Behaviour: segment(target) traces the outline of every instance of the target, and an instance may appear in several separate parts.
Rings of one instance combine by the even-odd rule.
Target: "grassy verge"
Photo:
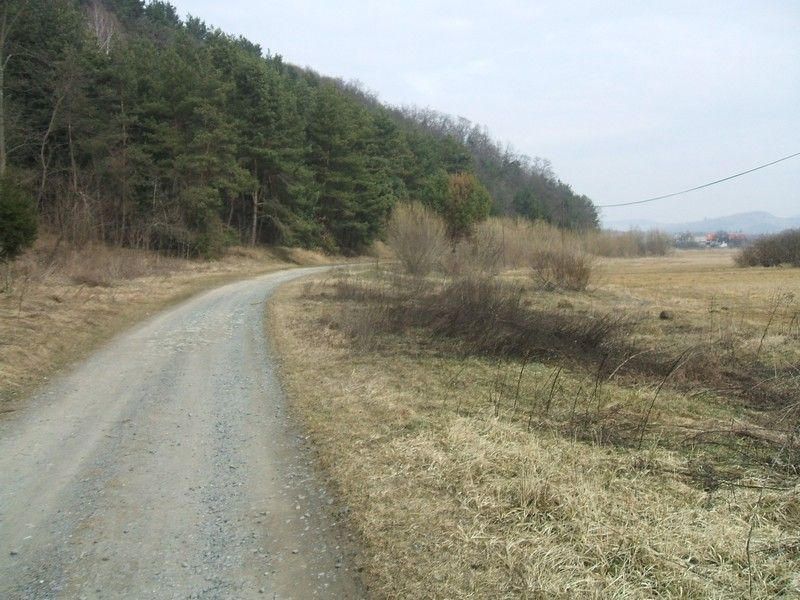
[[[760,406],[722,375],[705,384],[684,374],[671,380],[642,369],[625,374],[602,364],[604,352],[589,352],[585,362],[560,355],[521,356],[457,331],[436,329],[436,320],[420,321],[408,316],[415,306],[397,301],[396,274],[366,273],[286,286],[272,302],[271,321],[290,398],[318,446],[323,466],[338,489],[345,512],[362,540],[365,577],[377,598],[595,598],[754,598],[795,597],[800,591],[800,489],[797,478],[796,405]],[[623,331],[622,340],[670,359],[680,349],[705,341],[712,356],[720,338],[782,371],[779,389],[791,389],[797,337],[793,298],[772,302],[785,285],[781,271],[738,270],[714,253],[678,253],[666,258],[602,262],[602,282],[583,292],[524,290],[520,305],[531,311],[582,321],[598,314],[631,313],[632,328]],[[502,277],[513,286],[514,273]]]
[[[306,251],[232,248],[222,260],[210,262],[178,260],[142,251],[97,246],[78,249],[61,247],[54,239],[45,237],[31,250],[13,263],[3,266],[0,299],[0,413],[15,410],[30,391],[61,368],[85,356],[98,345],[134,322],[205,289],[227,282],[301,264],[321,264],[326,258]]]

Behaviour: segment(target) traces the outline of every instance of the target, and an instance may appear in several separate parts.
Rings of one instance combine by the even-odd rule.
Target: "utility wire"
[[[642,204],[664,199],[688,193],[694,191],[712,186],[759,170],[796,157],[800,156],[800,152],[798,152],[759,166],[707,183],[703,184],[699,186],[676,192],[660,196],[637,201],[612,204],[602,205],[595,205],[599,208],[607,208],[629,206]]]

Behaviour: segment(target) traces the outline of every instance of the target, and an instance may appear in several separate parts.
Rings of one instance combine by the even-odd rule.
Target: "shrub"
[[[469,234],[475,224],[487,218],[491,208],[491,197],[489,193],[474,174],[466,172],[448,174],[443,169],[429,178],[422,192],[422,200],[445,219],[450,235],[455,239]]]
[[[35,240],[37,232],[37,216],[36,209],[33,199],[20,187],[7,177],[2,177],[0,181],[0,261],[5,261],[13,258],[18,255]]]
[[[535,222],[505,218],[491,218],[475,226],[473,234],[458,243],[445,265],[452,274],[478,273],[495,274],[503,268],[530,269],[535,280],[544,287],[574,290],[584,290],[588,284],[592,270],[592,257],[585,251],[582,239],[576,234],[540,221]]]
[[[387,227],[387,243],[409,273],[415,275],[426,275],[438,265],[449,248],[447,229],[442,219],[431,210],[417,202],[396,204]]]
[[[485,221],[477,225],[474,231],[469,237],[465,237],[456,242],[452,250],[443,261],[443,265],[448,273],[456,275],[463,275],[471,273],[482,273],[492,275],[499,273],[505,262],[505,256],[504,241],[499,231],[493,226],[493,222]]]
[[[800,229],[785,230],[780,233],[763,237],[757,240],[750,246],[742,249],[736,257],[736,261],[739,266],[762,266],[767,267],[788,264],[800,268]]]
[[[586,315],[570,312],[531,309],[525,304],[523,288],[494,278],[473,274],[448,280],[440,285],[429,284],[411,292],[408,282],[396,279],[381,287],[363,280],[336,281],[336,298],[359,301],[366,310],[353,311],[346,319],[344,329],[356,338],[365,335],[370,344],[376,332],[402,333],[411,328],[418,328],[430,334],[433,339],[448,339],[461,345],[462,350],[479,355],[510,356],[522,357],[560,353],[567,355],[587,356],[611,350],[624,339],[631,324],[625,315],[594,314]]]
[[[673,242],[672,236],[657,230],[650,230],[645,232],[637,230],[623,232],[599,231],[586,234],[586,249],[597,256],[626,258],[644,256],[664,256],[672,250]]]
[[[152,225],[149,229],[149,237],[150,247],[161,253],[182,258],[198,258],[213,259],[221,257],[226,247],[232,245],[235,240],[218,218],[214,217],[205,225],[203,230],[198,232],[181,225],[165,223]]]
[[[584,290],[588,285],[592,269],[592,260],[590,256],[579,248],[573,246],[565,245],[537,252],[534,256],[532,262],[533,275],[543,287],[550,289],[559,288],[576,291]]]

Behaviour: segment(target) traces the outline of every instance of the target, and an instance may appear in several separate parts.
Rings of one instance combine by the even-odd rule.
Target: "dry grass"
[[[733,401],[727,392],[671,381],[661,388],[662,378],[577,363],[464,353],[431,338],[424,329],[351,332],[352,315],[365,311],[395,284],[379,278],[366,287],[348,279],[285,288],[275,300],[271,315],[290,396],[318,445],[322,459],[363,542],[365,572],[377,597],[394,598],[755,598],[796,597],[800,592],[800,488],[797,477],[796,407],[769,412]],[[767,322],[784,336],[792,336],[787,303],[776,309],[768,304],[785,282],[781,271],[735,269],[730,257],[714,253],[680,253],[666,258],[602,262],[603,282],[589,292],[532,292],[526,296],[530,309],[583,314],[615,308],[645,318],[631,335],[635,343],[676,348],[693,336],[709,336],[709,303],[726,305],[732,321],[712,325],[716,336],[734,323],[741,342],[757,347]],[[769,361],[793,355],[767,331],[761,352]],[[663,308],[675,312],[671,321],[657,318]]]
[[[797,273],[794,269],[734,268],[735,250],[710,249],[706,250],[679,250],[670,256],[629,259],[606,259],[598,262],[597,270],[603,296],[625,304],[626,308],[632,304],[674,310],[677,315],[683,313],[695,320],[699,318],[709,320],[709,310],[732,313],[746,324],[764,324],[770,311],[770,299],[776,291],[799,294]]]
[[[321,266],[334,264],[340,261],[342,257],[328,255],[317,251],[295,247],[291,248],[281,247],[271,249],[270,254],[276,256],[289,263],[304,266]],[[252,252],[254,248],[246,248],[241,250]],[[354,261],[359,259],[350,259]],[[259,250],[254,251],[259,252]]]
[[[0,298],[0,413],[12,410],[31,388],[52,375],[58,368],[83,356],[99,343],[132,322],[205,288],[234,279],[291,265],[267,251],[245,248],[233,248],[223,259],[212,262],[190,261],[166,257],[150,252],[90,245],[79,249],[56,243],[54,238],[45,236],[28,252],[3,268]]]
[[[524,275],[506,274],[498,278],[474,268],[455,277],[442,279],[411,277],[378,271],[368,278],[338,276],[335,286],[339,299],[358,300],[342,326],[356,337],[372,340],[377,334],[402,332],[415,328],[424,330],[433,342],[446,339],[458,344],[458,351],[505,357],[550,358],[569,359],[585,369],[632,378],[666,378],[664,383],[690,391],[700,386],[728,394],[730,398],[759,409],[790,408],[797,404],[800,379],[800,323],[797,318],[800,305],[790,292],[775,292],[763,300],[766,320],[763,324],[747,323],[743,314],[728,307],[707,309],[695,316],[637,299],[615,293],[611,286],[601,286],[589,292],[546,292]]]

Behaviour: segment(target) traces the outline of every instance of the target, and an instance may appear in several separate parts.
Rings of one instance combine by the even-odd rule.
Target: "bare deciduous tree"
[[[99,46],[107,55],[110,51],[111,45],[114,36],[118,29],[118,24],[115,16],[98,0],[93,0],[88,8],[89,23],[90,27],[96,38]]]

